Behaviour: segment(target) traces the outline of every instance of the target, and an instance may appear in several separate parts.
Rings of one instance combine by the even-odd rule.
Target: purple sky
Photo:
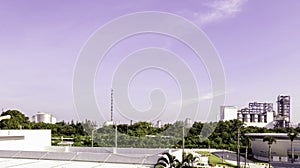
[[[78,0],[74,1],[68,0],[26,0],[22,1],[12,0],[0,0],[0,78],[0,108],[9,109],[19,109],[30,117],[39,111],[51,113],[59,120],[77,120],[73,99],[72,87],[73,71],[80,51],[88,39],[97,29],[113,19],[126,14],[145,11],[159,11],[172,13],[186,18],[201,28],[207,35],[216,48],[223,63],[226,79],[226,105],[236,105],[243,108],[251,101],[263,101],[275,103],[278,95],[283,94],[291,95],[292,103],[292,122],[300,122],[300,115],[296,115],[300,108],[300,80],[299,76],[300,68],[300,18],[300,1],[294,0],[250,0],[225,0],[221,1],[195,0],[169,0],[163,1],[159,0],[145,1],[138,0],[115,1],[107,0],[92,1]],[[192,52],[185,47],[179,42],[171,38],[153,34],[144,34],[132,37],[121,42],[111,50],[103,60],[96,76],[96,96],[102,112],[109,111],[110,95],[110,83],[114,70],[124,56],[138,49],[151,46],[166,48],[181,56],[190,67],[196,77],[203,97],[209,95],[210,91],[208,76],[202,63],[194,57]],[[152,70],[148,71],[134,79],[134,87],[130,88],[130,94],[132,102],[137,109],[145,109],[150,105],[145,94],[154,87],[164,88],[169,97],[167,111],[176,110],[176,106],[172,106],[179,96],[176,92],[176,84],[166,74]],[[202,110],[208,110],[209,99],[199,102]],[[165,122],[175,120],[166,115],[161,118]],[[127,120],[116,114],[118,120]],[[109,120],[109,112],[103,116]]]

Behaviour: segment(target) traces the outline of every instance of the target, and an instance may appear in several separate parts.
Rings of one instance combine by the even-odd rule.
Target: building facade
[[[158,120],[155,125],[156,128],[162,128],[163,124],[162,126],[162,121],[160,120]]]
[[[235,106],[221,106],[220,109],[220,119],[221,121],[225,121],[237,119],[238,108]]]
[[[42,112],[38,112],[37,114],[32,117],[32,121],[37,123],[42,122],[46,123],[55,124],[56,122],[56,118],[54,117],[50,114]]]
[[[41,129],[37,130],[0,130],[0,150],[8,150],[27,151],[44,151],[49,147],[51,146],[51,130],[44,130]]]
[[[187,128],[191,128],[192,127],[194,122],[189,118],[186,118],[184,122],[184,126]]]
[[[251,138],[251,143],[252,153],[254,157],[255,158],[261,160],[268,161],[268,149],[269,151],[268,142],[263,142],[263,138],[267,136],[272,137],[276,139],[276,143],[271,144],[272,157],[271,155],[271,161],[276,162],[289,162],[291,159],[292,155],[291,142],[287,134],[285,133],[249,133],[244,135]],[[293,142],[294,154],[295,162],[299,163],[300,155],[300,138],[296,137]]]
[[[289,127],[290,125],[290,96],[280,95],[277,98],[277,113],[275,115],[275,127]]]

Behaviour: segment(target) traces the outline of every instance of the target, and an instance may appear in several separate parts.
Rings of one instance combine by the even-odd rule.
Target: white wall
[[[267,122],[270,123],[268,122],[273,122],[274,120],[274,116],[273,112],[267,112]]]
[[[275,128],[274,127],[273,121],[267,123],[261,122],[244,122],[245,126],[249,127],[250,126],[261,127],[265,127],[269,129],[271,128]]]
[[[52,116],[51,120],[51,124],[56,124],[57,120],[56,118]]]
[[[237,119],[237,114],[238,110],[237,107],[233,106],[221,106],[220,109],[220,120],[225,121],[230,120]]]
[[[51,146],[51,130],[0,130],[0,150],[11,150],[32,151],[43,151],[47,149],[45,148]]]

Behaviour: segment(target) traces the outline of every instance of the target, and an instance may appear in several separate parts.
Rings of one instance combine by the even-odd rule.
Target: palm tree
[[[154,168],[166,168],[167,166],[167,164],[163,162],[157,162],[154,166]]]
[[[163,152],[165,153],[162,153],[162,157],[160,157],[154,167],[157,168],[165,167],[172,168],[177,167],[177,166],[179,162],[177,158],[176,160],[176,157],[167,152]]]
[[[162,157],[159,158],[157,162],[154,166],[154,168],[189,168],[193,167],[193,165],[197,157],[195,157],[191,154],[185,155],[184,153],[184,157],[182,161],[183,162],[179,162],[179,160],[174,156],[169,153],[165,152],[163,154],[162,152]]]
[[[298,132],[293,129],[292,129],[288,132],[288,136],[291,142],[291,147],[292,157],[291,162],[294,163],[294,152],[293,143],[294,139],[298,136]]]
[[[188,155],[185,155],[183,160],[182,163],[184,167],[193,167],[194,161],[195,161],[197,157],[194,157],[193,154],[189,153]]]
[[[271,156],[271,145],[274,143],[276,143],[276,139],[274,137],[266,136],[263,138],[263,142],[268,142],[269,149],[268,156],[269,168],[272,166],[270,166]]]

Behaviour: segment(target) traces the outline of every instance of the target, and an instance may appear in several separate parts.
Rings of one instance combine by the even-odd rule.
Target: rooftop
[[[267,136],[276,138],[277,139],[289,139],[288,135],[286,134],[288,133],[248,133],[244,135],[252,138],[262,139],[262,138]],[[298,135],[296,139],[299,140],[300,140],[300,138]]]

